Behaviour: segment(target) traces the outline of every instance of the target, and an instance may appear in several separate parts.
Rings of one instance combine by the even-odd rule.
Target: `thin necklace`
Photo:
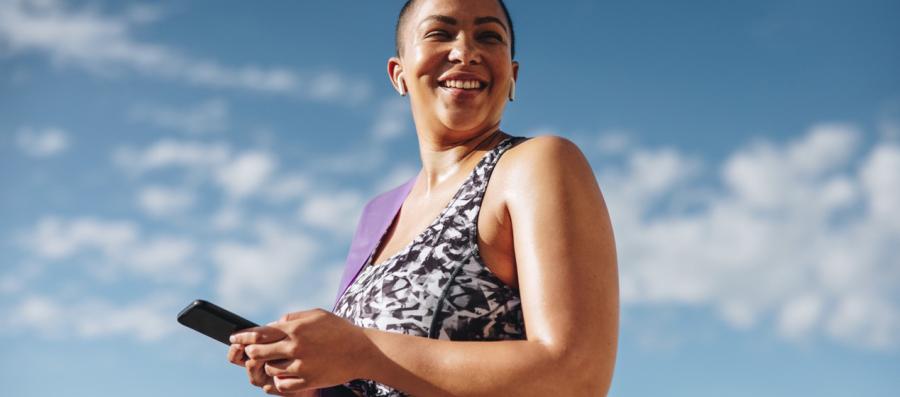
[[[481,148],[486,143],[493,141],[495,137],[502,133],[502,132],[499,128],[491,134],[491,136],[485,139],[481,142],[461,159],[455,164],[459,164],[466,160],[470,156]]]

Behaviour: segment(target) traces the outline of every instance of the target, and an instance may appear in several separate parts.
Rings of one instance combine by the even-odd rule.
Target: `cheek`
[[[446,59],[446,54],[443,54],[440,49],[433,46],[417,46],[412,53],[412,65],[415,70],[413,71],[416,76],[428,76],[435,79],[437,78]]]

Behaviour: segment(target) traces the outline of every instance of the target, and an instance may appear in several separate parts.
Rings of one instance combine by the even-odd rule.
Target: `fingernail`
[[[233,335],[232,334],[229,338],[229,340],[231,343],[235,343],[236,339],[237,338]]]

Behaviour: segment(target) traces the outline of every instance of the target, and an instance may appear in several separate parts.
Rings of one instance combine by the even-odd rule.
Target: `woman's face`
[[[512,78],[517,74],[518,64],[511,60],[509,25],[498,1],[472,0],[420,0],[407,16],[401,32],[402,45],[400,58],[391,58],[387,68],[395,86],[401,78],[409,91],[413,114],[418,127],[434,127],[460,131],[479,131],[496,126],[499,122],[509,94]]]

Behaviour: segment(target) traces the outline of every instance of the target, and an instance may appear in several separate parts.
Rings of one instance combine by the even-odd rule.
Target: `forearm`
[[[363,367],[365,373],[362,378],[374,380],[418,397],[445,396],[496,396],[501,395],[534,396],[562,395],[571,396],[601,395],[606,389],[599,383],[586,384],[571,361],[553,354],[541,344],[531,341],[457,341],[437,340],[370,329],[365,329],[373,345],[372,353]],[[589,368],[579,368],[583,372]]]

